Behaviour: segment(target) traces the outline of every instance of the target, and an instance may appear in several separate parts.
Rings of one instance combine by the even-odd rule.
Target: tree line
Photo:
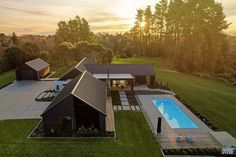
[[[209,73],[214,73],[222,70],[225,60],[225,54],[227,51],[227,46],[226,36],[223,31],[227,29],[229,25],[224,14],[222,4],[214,1],[215,0],[206,0],[202,1],[196,0],[172,0],[168,2],[167,0],[160,0],[160,2],[156,4],[155,9],[152,11],[150,6],[147,6],[144,10],[140,9],[137,10],[136,20],[134,26],[130,31],[132,38],[131,43],[133,47],[136,47],[138,55],[149,56],[166,56],[171,58],[175,61],[176,68],[182,71],[190,72],[197,71]]]
[[[47,38],[37,36],[35,40],[37,42],[33,42],[34,36],[21,37],[17,37],[15,33],[14,33],[9,37],[3,34],[0,34],[0,48],[4,48],[4,52],[2,55],[0,52],[0,72],[16,68],[21,65],[27,61],[40,57],[57,66],[63,66],[72,64],[80,61],[83,57],[87,57],[97,63],[112,63],[113,53],[112,49],[102,46],[104,45],[94,43],[94,33],[90,31],[90,27],[88,23],[84,18],[80,18],[79,16],[75,16],[75,18],[68,21],[59,21],[57,29],[55,35],[51,36]],[[54,42],[50,41],[53,37]],[[49,42],[52,45],[48,45]]]

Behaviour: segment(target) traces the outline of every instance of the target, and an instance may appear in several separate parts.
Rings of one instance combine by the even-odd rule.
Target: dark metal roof
[[[45,110],[42,115],[44,114],[59,103],[70,95],[75,87],[80,78],[81,78],[82,74],[81,74],[67,84],[65,86],[60,92],[53,100],[50,104]]]
[[[87,71],[86,67],[84,66],[87,64],[92,64],[94,63],[87,58],[85,57],[74,67],[77,69],[81,72],[84,73],[82,72]]]
[[[74,89],[72,93],[73,95],[83,101],[87,104],[104,114],[106,115],[106,88],[105,84],[101,81],[97,79],[87,72],[85,71],[82,76],[82,77],[77,85]]]
[[[87,64],[85,65],[88,71],[93,74],[105,74],[109,69],[109,73],[116,74],[121,74],[125,73],[134,75],[135,76],[140,76],[145,75],[150,76],[155,75],[155,71],[154,70],[153,65],[149,64]]]
[[[66,98],[71,95],[79,99],[87,104],[96,110],[106,115],[106,88],[104,83],[99,80],[98,80],[92,76],[92,75],[85,71],[83,74],[81,74],[66,85],[58,95],[54,98],[52,102],[46,109],[43,113],[42,115],[43,115],[48,111],[59,103]]]
[[[93,64],[93,62],[88,59],[86,57],[84,58],[77,64],[71,67],[60,79],[61,80],[74,79],[70,77],[74,75],[69,74],[71,73],[78,74],[85,72],[83,71],[87,71],[86,66],[85,68],[85,64]]]
[[[27,65],[37,71],[39,71],[45,68],[49,67],[49,64],[40,58],[39,58],[32,60],[25,63]]]

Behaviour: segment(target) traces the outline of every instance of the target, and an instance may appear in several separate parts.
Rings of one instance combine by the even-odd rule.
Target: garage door
[[[22,80],[34,80],[34,73],[31,71],[21,71],[21,76]]]

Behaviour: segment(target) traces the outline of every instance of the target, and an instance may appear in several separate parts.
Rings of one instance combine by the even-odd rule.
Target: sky
[[[132,26],[136,13],[136,9],[140,8],[144,9],[148,5],[154,6],[159,0],[0,0],[0,33],[4,33],[8,35],[15,31],[17,35],[28,34],[36,34],[43,35],[54,34],[56,30],[58,22],[62,20],[66,21],[72,18],[76,15],[83,17],[88,21],[93,32],[104,32],[115,33],[117,32],[122,33],[129,30]],[[225,13],[229,22],[232,23],[226,33],[236,35],[236,0],[217,0],[223,4]]]

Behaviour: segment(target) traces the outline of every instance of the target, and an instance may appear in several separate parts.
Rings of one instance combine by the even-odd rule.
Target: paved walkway
[[[116,111],[141,111],[140,107],[138,106],[127,106],[115,105],[114,107],[113,105],[113,110]]]
[[[109,132],[115,132],[115,128],[114,113],[112,107],[112,99],[113,98],[109,97],[107,99],[106,114],[107,112],[106,121],[106,131]]]
[[[113,110],[118,111],[135,111],[133,110],[138,111],[136,110],[140,111],[140,107],[139,106],[135,106],[131,105],[133,106],[130,105],[126,94],[125,91],[119,91],[120,101],[121,101],[121,105],[117,106],[113,106]]]

